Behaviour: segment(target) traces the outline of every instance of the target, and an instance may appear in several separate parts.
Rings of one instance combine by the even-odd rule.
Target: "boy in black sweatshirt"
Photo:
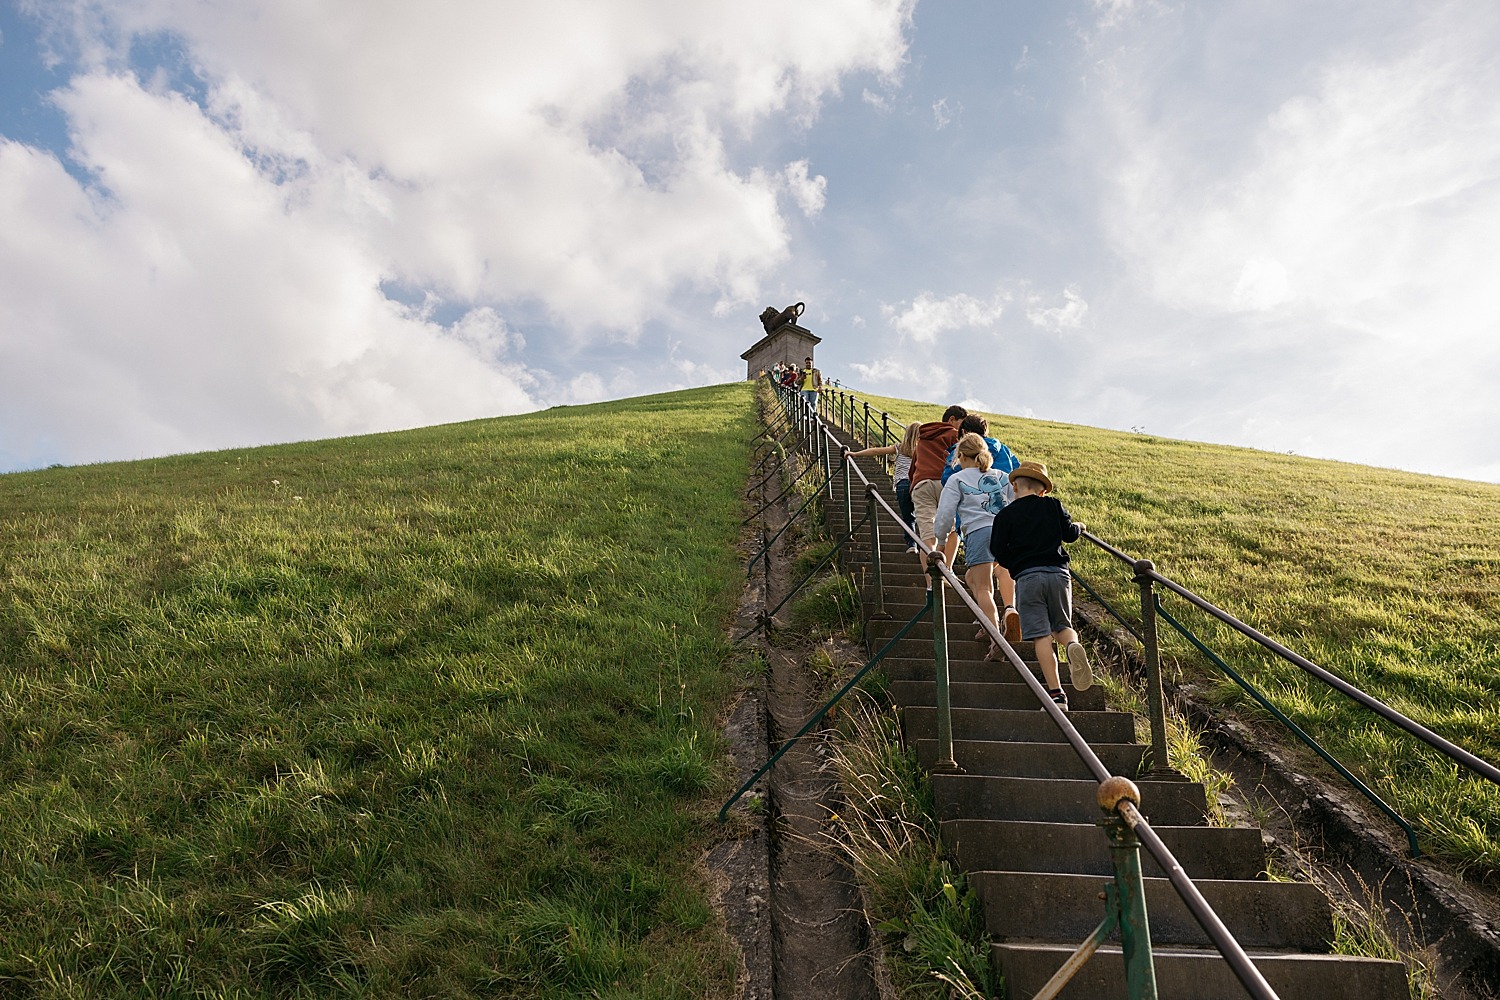
[[[1086,654],[1071,621],[1071,575],[1068,569],[1069,557],[1062,545],[1079,539],[1086,525],[1074,521],[1059,501],[1048,495],[1054,487],[1044,464],[1024,460],[1009,476],[1016,497],[995,516],[989,545],[995,560],[1009,571],[1016,584],[1016,605],[1021,617],[1022,641],[1033,641],[1051,700],[1065,710],[1069,707],[1061,683],[1054,641],[1065,646],[1071,682],[1076,690],[1086,690],[1093,682]]]

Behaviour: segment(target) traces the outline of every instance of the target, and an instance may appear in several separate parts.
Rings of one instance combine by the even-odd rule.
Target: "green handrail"
[[[728,809],[754,785],[792,746],[812,729],[838,701],[842,699],[866,674],[884,658],[897,641],[901,640],[927,613],[931,603],[930,594],[927,604],[886,643],[873,658],[852,677],[774,754],[767,761],[749,780],[742,785],[720,809],[718,816],[720,822],[726,821]]]
[[[734,644],[740,642],[752,635],[766,625],[783,606],[824,568],[832,559],[852,538],[856,530],[861,527],[870,516],[868,511],[823,558],[819,563],[794,586],[787,593],[775,607],[762,615],[761,620],[754,628],[733,640]]]
[[[747,576],[753,572],[755,564],[767,553],[771,546],[780,537],[802,512],[808,508],[812,502],[820,498],[827,479],[818,488],[788,520],[765,544],[757,554],[747,563]]]
[[[1288,717],[1162,606],[1159,595],[1155,595],[1157,612],[1198,650],[1265,709],[1331,766],[1406,833],[1412,857],[1420,857],[1421,853],[1414,828],[1375,792],[1336,759],[1304,730]]]

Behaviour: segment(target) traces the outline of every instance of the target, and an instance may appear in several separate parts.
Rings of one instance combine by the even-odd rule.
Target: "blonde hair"
[[[980,435],[970,432],[962,436],[956,444],[956,455],[961,458],[968,458],[976,462],[981,471],[987,471],[991,468],[993,461],[986,442]]]
[[[919,441],[920,423],[914,420],[907,424],[903,438],[897,447],[897,453],[907,457],[915,457]]]

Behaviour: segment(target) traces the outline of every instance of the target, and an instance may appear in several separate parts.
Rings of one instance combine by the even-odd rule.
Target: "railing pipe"
[[[889,617],[885,605],[885,596],[883,583],[881,539],[878,496],[876,487],[867,483],[867,509],[870,513],[870,539],[873,585],[876,597],[876,607],[872,617],[883,618]]]
[[[1403,817],[1291,719],[1206,645],[1163,607],[1158,596],[1156,600],[1156,612],[1270,714],[1285,726],[1365,797],[1403,830],[1407,837],[1412,858],[1421,854],[1415,830]]]
[[[1126,801],[1133,807],[1140,806],[1139,788],[1126,778],[1115,776],[1101,784],[1097,792],[1098,803],[1106,812],[1104,828],[1111,844],[1111,856],[1114,873],[1115,904],[1117,908],[1128,993],[1131,1000],[1156,1000],[1157,989],[1140,856],[1141,841],[1118,807]]]
[[[1151,771],[1160,773],[1169,769],[1160,652],[1156,625],[1153,577],[1154,565],[1148,560],[1140,560],[1135,565],[1135,580],[1139,586],[1142,612],[1142,632],[1146,670],[1146,691],[1151,740]]]
[[[853,463],[848,451],[844,449],[843,456],[843,488],[845,523],[846,530],[852,530],[853,522],[851,467]]]
[[[944,568],[941,553],[932,553],[927,556],[931,585],[929,600],[931,604],[934,635],[935,680],[938,742],[937,755],[934,771],[951,773],[960,770],[954,758],[951,713],[951,699],[947,642],[947,621],[944,592],[945,584],[942,572]]]
[[[1456,762],[1496,784],[1500,784],[1500,769],[1456,745],[1337,676],[1215,606],[1191,591],[1158,573],[1153,573],[1156,581],[1232,628],[1321,680],[1331,687],[1448,756]]]
[[[1118,806],[1119,814],[1139,838],[1142,844],[1153,856],[1196,921],[1200,925],[1254,1000],[1279,1000],[1278,996],[1251,961],[1165,844],[1135,806],[1127,801]]]

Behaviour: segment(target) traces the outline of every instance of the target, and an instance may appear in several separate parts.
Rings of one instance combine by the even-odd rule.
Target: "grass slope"
[[[1136,557],[1153,559],[1159,571],[1477,755],[1500,763],[1500,486],[1250,450],[989,414],[992,433],[1023,458],[1046,462],[1065,505],[1095,533]],[[1280,708],[1329,748],[1421,830],[1423,848],[1492,883],[1500,883],[1500,787],[1463,776],[1444,758],[1169,594],[1165,606],[1235,668],[1249,674]],[[1076,567],[1128,617],[1139,617],[1139,597],[1123,565],[1086,543],[1071,547]],[[943,406],[870,396],[868,400],[903,421],[939,419]],[[1198,655],[1163,622],[1161,630],[1168,651],[1189,661]],[[1236,702],[1237,690],[1224,681],[1223,699]]]
[[[749,386],[733,385],[395,434],[0,476],[0,996],[508,996],[697,997],[730,994],[736,966],[693,868],[712,832],[716,715],[732,685],[723,630],[744,576],[735,545],[753,416]]]

